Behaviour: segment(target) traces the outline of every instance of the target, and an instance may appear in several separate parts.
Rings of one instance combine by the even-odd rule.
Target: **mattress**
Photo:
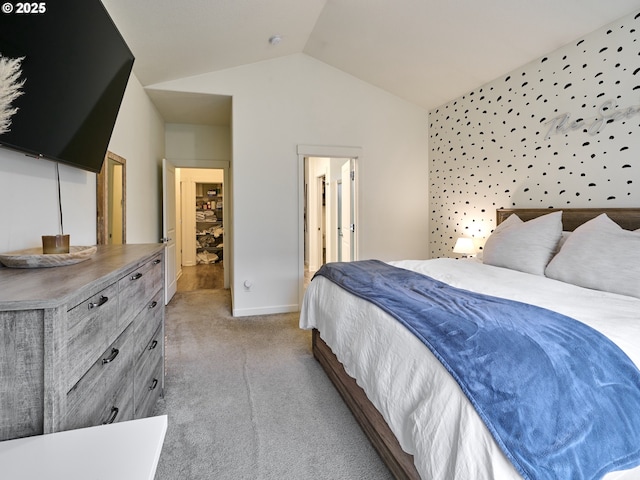
[[[377,307],[348,293],[322,277],[316,277],[306,291],[299,326],[306,329],[316,328],[344,366],[347,373],[355,379],[385,419],[404,450],[414,456],[416,468],[423,478],[442,479],[464,478],[485,479],[517,479],[522,478],[499,448],[486,427],[458,385],[440,363],[422,343],[403,326]],[[640,299],[582,288],[543,277],[486,265],[473,260],[436,259],[425,261],[411,261],[391,262],[396,266],[420,272],[456,287],[528,303],[553,310],[581,321],[604,334],[621,348],[636,365],[640,367]],[[611,473],[603,478],[607,480],[628,480],[640,478],[640,467],[632,470]]]

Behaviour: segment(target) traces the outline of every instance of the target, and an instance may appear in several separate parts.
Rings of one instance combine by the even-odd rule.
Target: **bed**
[[[400,479],[500,478],[505,479],[536,478],[527,471],[516,467],[508,449],[507,454],[476,410],[456,378],[416,336],[381,307],[339,286],[324,276],[316,276],[306,291],[300,321],[301,328],[313,330],[312,351],[393,475]],[[623,246],[638,245],[640,232],[629,232],[640,229],[640,209],[502,209],[497,211],[497,228],[487,242],[484,261],[445,259],[392,262],[393,266],[423,274],[454,288],[523,303],[578,320],[604,335],[623,352],[634,368],[640,365],[640,296],[637,270],[620,268],[627,260],[636,261],[639,254],[609,248],[593,251],[600,245],[611,246],[617,231],[590,244],[589,229],[612,228],[607,222],[613,222],[622,228]],[[554,225],[553,252],[539,253],[531,242],[543,243],[534,227],[549,230],[550,218],[561,219],[560,233]],[[605,480],[640,478],[640,468],[630,459],[623,467],[605,474]],[[620,262],[612,275],[580,271],[581,265]],[[522,358],[504,358],[505,366],[523,364]],[[567,267],[567,260],[574,263],[581,257],[577,269]],[[583,478],[579,471],[560,478]],[[577,285],[576,277],[587,279],[587,285]],[[581,243],[586,234],[587,243]]]

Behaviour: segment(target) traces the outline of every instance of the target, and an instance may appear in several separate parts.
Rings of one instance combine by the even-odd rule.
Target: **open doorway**
[[[178,168],[179,187],[176,194],[180,197],[179,217],[180,259],[180,273],[178,284],[178,291],[228,288],[229,278],[225,252],[225,243],[227,222],[225,216],[226,212],[225,199],[227,192],[226,169]]]
[[[126,244],[126,160],[112,152],[108,151],[100,173],[96,176],[97,194],[97,243],[101,245],[106,244]]]
[[[304,157],[304,164],[304,236],[304,256],[305,276],[308,278],[326,262],[351,261],[356,259],[356,197],[355,158],[325,157]]]
[[[313,271],[321,266],[321,262],[358,260],[358,166],[362,159],[362,149],[358,147],[350,147],[307,145],[297,145],[298,158],[299,200],[299,305],[301,306],[304,293]],[[312,260],[318,258],[317,246],[310,245],[312,238],[318,238],[310,233],[317,230],[319,221],[322,223],[326,236],[324,259],[311,266]],[[324,175],[325,216],[320,220],[320,216],[312,213],[317,211],[317,192],[318,183],[315,179]],[[341,206],[339,215],[337,205]],[[340,191],[340,200],[337,198]]]

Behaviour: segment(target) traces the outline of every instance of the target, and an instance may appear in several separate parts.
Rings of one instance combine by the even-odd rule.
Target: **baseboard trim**
[[[263,315],[276,314],[297,312],[300,311],[300,306],[297,304],[290,305],[284,305],[264,307],[246,308],[232,308],[232,315],[235,317],[241,317]]]

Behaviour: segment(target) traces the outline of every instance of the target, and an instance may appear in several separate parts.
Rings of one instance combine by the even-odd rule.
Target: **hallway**
[[[223,264],[221,262],[210,264],[203,264],[192,266],[182,266],[182,274],[178,280],[177,285],[177,291],[180,292],[199,290],[220,289],[224,289],[224,273]]]

